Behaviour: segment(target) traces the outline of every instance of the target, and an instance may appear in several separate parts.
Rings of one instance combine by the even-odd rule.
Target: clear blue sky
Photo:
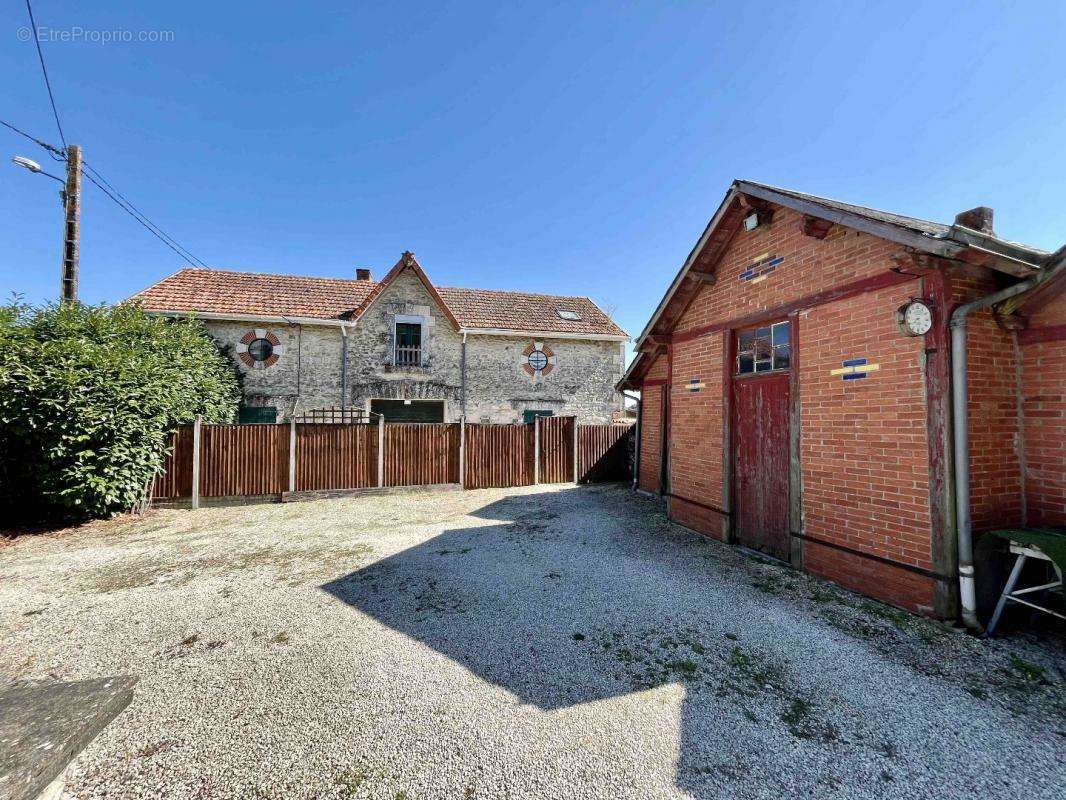
[[[942,221],[978,203],[994,206],[1000,235],[1051,249],[1066,241],[1066,4],[1059,2],[991,3],[698,3],[354,4],[234,2],[137,3],[36,1],[37,24],[52,29],[173,31],[173,42],[155,43],[43,42],[67,140],[84,145],[87,160],[186,248],[215,267],[349,277],[358,264],[382,275],[405,249],[413,250],[436,283],[589,295],[607,307],[632,335],[639,331],[734,177],[744,177]],[[0,128],[0,293],[18,292],[34,302],[58,293],[61,211],[51,182],[10,165],[9,155],[46,156],[33,145]],[[184,263],[91,186],[86,186],[82,221],[81,296],[91,302],[118,300],[179,268]],[[32,43],[16,35],[27,19],[21,2],[11,0],[0,18],[0,116],[52,143],[58,140]]]

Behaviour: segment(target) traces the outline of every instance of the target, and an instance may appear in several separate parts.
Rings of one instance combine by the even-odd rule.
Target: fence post
[[[198,509],[200,505],[200,464],[202,415],[197,415],[194,422],[193,429],[192,456],[192,472],[191,505],[192,509]]]
[[[384,416],[379,416],[378,421],[379,428],[378,435],[378,487],[382,489],[385,485],[384,460],[385,450],[385,420]]]
[[[540,484],[540,421],[541,417],[537,415],[533,418],[534,430],[534,484]]]
[[[296,491],[296,423],[295,418],[291,418],[290,422],[288,464],[288,489],[290,493]]]
[[[573,479],[575,484],[578,484],[580,479],[579,454],[579,428],[576,414],[573,419]]]
[[[460,417],[460,432],[459,455],[459,482],[461,487],[465,487],[465,416]]]

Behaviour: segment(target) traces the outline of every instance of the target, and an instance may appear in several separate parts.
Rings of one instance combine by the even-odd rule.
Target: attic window
[[[575,321],[580,321],[581,317],[579,313],[573,310],[563,309],[557,309],[557,314],[561,319]]]

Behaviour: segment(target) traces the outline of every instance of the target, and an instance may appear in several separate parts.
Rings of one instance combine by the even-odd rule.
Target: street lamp
[[[78,252],[81,166],[81,148],[75,144],[67,148],[65,160],[67,175],[66,180],[44,171],[39,163],[25,157],[15,155],[12,159],[13,163],[36,174],[42,174],[65,185],[60,194],[65,212],[62,271],[61,276],[61,300],[66,301],[76,301],[78,285]]]

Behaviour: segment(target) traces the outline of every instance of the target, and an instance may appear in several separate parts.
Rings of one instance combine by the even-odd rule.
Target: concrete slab
[[[48,681],[17,681],[0,690],[0,800],[31,800],[41,794],[96,735],[130,703],[137,678],[133,676],[113,676],[107,678],[70,682]]]

